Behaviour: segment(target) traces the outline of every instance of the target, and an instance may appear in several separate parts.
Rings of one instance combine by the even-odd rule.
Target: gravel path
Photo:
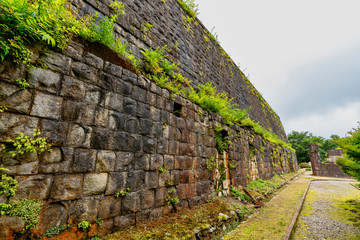
[[[312,183],[297,225],[292,239],[317,239],[321,240],[330,239],[360,239],[360,229],[353,226],[348,219],[346,210],[339,205],[342,202],[344,202],[349,199],[360,198],[360,191],[351,186],[349,181],[316,181]]]

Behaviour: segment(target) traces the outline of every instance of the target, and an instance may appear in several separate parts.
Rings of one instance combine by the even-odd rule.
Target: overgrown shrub
[[[306,162],[302,162],[304,163],[300,163],[299,166],[301,168],[311,168],[310,164]]]

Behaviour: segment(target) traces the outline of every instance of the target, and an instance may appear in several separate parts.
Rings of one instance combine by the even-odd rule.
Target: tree
[[[325,160],[327,157],[327,150],[337,148],[337,146],[333,139],[335,139],[340,137],[336,135],[331,136],[332,139],[326,139],[320,136],[315,136],[307,131],[305,132],[301,132],[293,131],[289,134],[288,135],[288,139],[293,148],[296,150],[296,154],[298,162],[299,163],[305,162],[309,162],[310,161],[309,150],[308,148],[309,144],[317,143],[319,146],[319,150],[321,158],[321,159]]]
[[[353,128],[352,131],[348,131],[348,136],[343,138],[339,138],[335,140],[338,145],[344,152],[344,156],[340,158],[338,158],[337,162],[341,167],[344,172],[354,177],[358,180],[360,181],[360,123],[359,121],[359,125],[357,128]]]

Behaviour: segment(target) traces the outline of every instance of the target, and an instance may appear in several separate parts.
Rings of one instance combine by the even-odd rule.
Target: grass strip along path
[[[305,191],[311,179],[310,177],[302,176],[290,182],[288,187],[282,190],[272,199],[257,213],[247,220],[239,225],[240,226],[224,237],[224,240],[234,240],[239,239],[243,240],[248,239],[258,240],[263,239],[270,239],[272,240],[284,238],[293,218],[294,213],[295,213]]]

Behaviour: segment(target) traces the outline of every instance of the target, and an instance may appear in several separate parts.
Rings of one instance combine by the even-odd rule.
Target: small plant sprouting
[[[117,198],[119,197],[123,197],[127,196],[130,190],[130,188],[125,189],[127,190],[121,190],[121,191],[117,193],[116,192],[114,196]]]
[[[2,154],[10,154],[12,157],[16,157],[17,155],[21,155],[29,153],[43,152],[46,150],[50,152],[52,151],[51,147],[52,145],[47,143],[47,142],[45,137],[38,137],[41,133],[39,129],[34,129],[33,137],[30,137],[21,132],[17,134],[18,136],[14,139],[16,140],[10,139],[6,140],[7,144],[2,144]]]
[[[239,164],[239,162],[235,163],[235,161],[230,161],[229,164],[229,169],[235,169]]]
[[[175,184],[171,181],[169,180],[167,181],[166,182],[166,186],[169,187],[174,185]]]
[[[213,156],[208,160],[206,161],[207,169],[210,170],[216,169],[217,165],[217,163],[215,159],[215,156]]]
[[[63,232],[69,228],[71,226],[69,225],[63,224],[65,225],[62,225],[54,227],[49,228],[44,234],[44,236],[49,237],[47,238],[51,238]]]
[[[27,79],[16,79],[18,80],[14,80],[19,84],[19,88],[23,90],[29,87],[31,85],[25,80]]]
[[[162,167],[157,170],[161,173],[163,173],[168,172],[168,168],[167,170],[164,162],[163,164],[163,167]]]
[[[96,222],[100,227],[103,223],[103,219],[99,218],[98,219],[97,217]]]
[[[180,201],[178,197],[177,196],[173,197],[172,195],[175,195],[176,191],[176,189],[174,188],[169,190],[168,191],[166,195],[166,199],[167,205],[171,205],[170,204],[173,206],[177,205]]]
[[[86,231],[87,229],[91,228],[91,224],[87,221],[83,221],[78,224],[78,228],[82,230],[82,231]]]
[[[7,176],[7,174],[3,173],[0,178],[0,196],[3,195],[4,195],[8,198],[14,195],[18,187],[18,181],[14,179],[11,177]],[[4,168],[0,168],[0,171],[9,171],[8,169]]]
[[[5,106],[0,105],[0,113],[1,113],[8,110],[9,109]]]

